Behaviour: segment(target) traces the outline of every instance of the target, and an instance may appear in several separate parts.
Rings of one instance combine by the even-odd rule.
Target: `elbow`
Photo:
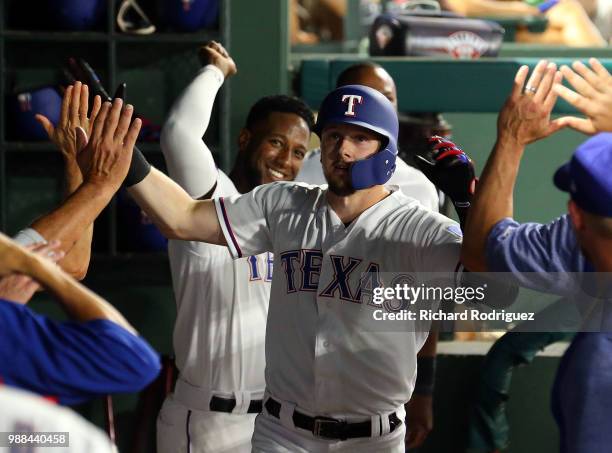
[[[75,263],[71,262],[63,263],[59,263],[61,268],[69,275],[78,281],[82,281],[86,276],[88,271],[89,265],[89,258],[83,263]]]
[[[180,144],[185,143],[186,139],[185,137],[190,137],[190,130],[178,121],[171,117],[163,125],[160,135],[160,144],[165,157],[171,150],[180,149]]]

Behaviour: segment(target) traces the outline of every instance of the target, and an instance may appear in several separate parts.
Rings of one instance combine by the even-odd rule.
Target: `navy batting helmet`
[[[349,124],[363,127],[382,136],[386,141],[382,149],[371,157],[354,162],[350,167],[351,182],[354,189],[359,190],[386,183],[394,173],[396,166],[396,157],[398,153],[397,142],[399,126],[397,113],[392,103],[383,95],[374,89],[360,85],[347,85],[336,89],[327,95],[320,107],[316,125],[313,130],[320,138],[324,128],[330,124]]]

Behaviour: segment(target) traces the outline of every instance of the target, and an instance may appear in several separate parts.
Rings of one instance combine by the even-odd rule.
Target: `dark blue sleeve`
[[[57,397],[61,404],[76,404],[100,395],[114,393],[139,391],[156,377],[160,369],[159,356],[144,339],[129,332],[111,321],[96,320],[83,323],[73,322],[57,322],[36,314],[25,306],[0,299],[0,377],[5,383],[43,395]]]
[[[586,261],[580,250],[570,219],[565,215],[554,221],[547,224],[529,223],[521,224],[510,218],[503,219],[494,226],[488,237],[486,251],[487,264],[490,271],[512,273],[521,285],[533,289],[565,295],[574,293],[577,289],[576,273],[584,272],[586,267]]]

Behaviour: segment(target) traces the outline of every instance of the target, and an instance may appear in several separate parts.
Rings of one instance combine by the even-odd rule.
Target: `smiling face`
[[[240,136],[239,143],[241,154],[248,159],[253,186],[277,181],[290,181],[294,179],[299,171],[309,143],[310,131],[304,119],[294,113],[272,112],[264,119],[256,123],[249,129],[242,129]]]
[[[321,136],[321,160],[324,174],[329,186],[329,190],[339,196],[348,196],[355,192],[351,182],[350,171],[350,165],[356,161],[368,158],[377,152],[381,147],[382,141],[379,135],[362,127],[348,124],[331,124],[323,129]]]

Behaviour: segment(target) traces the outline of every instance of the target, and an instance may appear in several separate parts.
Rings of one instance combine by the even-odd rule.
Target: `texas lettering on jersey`
[[[372,295],[375,288],[382,286],[379,271],[380,267],[377,263],[371,262],[365,264],[362,259],[338,255],[330,255],[325,258],[330,260],[333,275],[329,281],[321,282],[320,277],[324,258],[321,250],[310,249],[284,251],[280,255],[280,262],[286,278],[286,293],[305,292],[315,292],[320,290],[318,296],[333,298],[337,297],[342,300],[357,303],[372,303]],[[356,284],[351,285],[349,280],[351,275],[356,272],[361,276]]]

